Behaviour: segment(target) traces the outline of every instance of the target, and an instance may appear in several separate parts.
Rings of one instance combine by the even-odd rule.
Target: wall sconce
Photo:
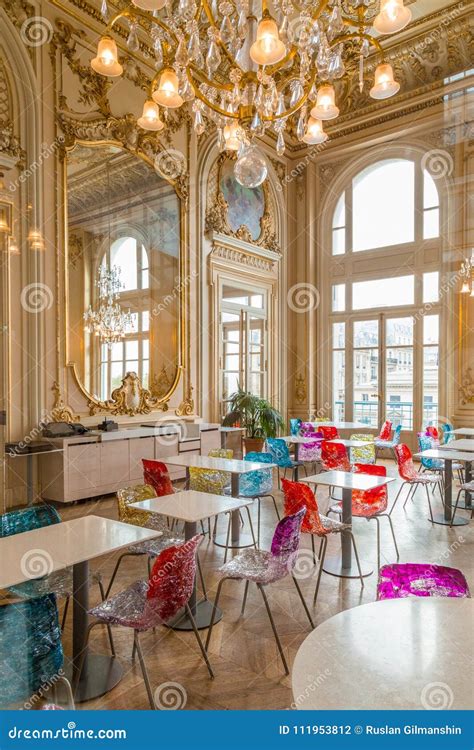
[[[32,250],[44,250],[44,241],[40,232],[35,229],[31,229],[28,235],[28,241]]]
[[[460,293],[464,294],[468,294],[472,297],[474,297],[474,248],[471,252],[471,257],[465,259],[461,265],[460,273],[462,281]]]

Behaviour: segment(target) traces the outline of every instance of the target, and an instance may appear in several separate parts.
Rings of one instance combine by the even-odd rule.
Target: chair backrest
[[[377,439],[386,441],[390,439],[391,434],[392,430],[392,423],[390,420],[386,420],[383,424]]]
[[[418,473],[414,465],[411,452],[409,448],[406,444],[401,443],[395,446],[395,451],[400,477],[408,481],[409,481],[418,477]]]
[[[302,421],[300,418],[291,418],[289,421],[290,430],[290,434],[293,435],[298,435]]]
[[[350,439],[368,443],[367,445],[362,447],[355,447],[350,449],[351,459],[351,463],[360,462],[358,463],[374,464],[376,459],[375,454],[375,449],[374,440],[372,436],[365,433],[363,434],[353,434]]]
[[[225,493],[226,488],[231,485],[231,473],[219,470],[190,467],[189,472],[190,483],[188,488],[198,491],[221,495]],[[208,456],[214,458],[233,459],[233,449],[217,448],[209,450]]]
[[[426,435],[433,438],[434,440],[439,442],[439,432],[436,426],[432,425],[428,425],[426,428]]]
[[[321,449],[321,460],[325,470],[331,470],[350,471],[350,464],[347,455],[346,449],[342,443],[334,443],[324,440]]]
[[[61,519],[56,509],[48,504],[42,504],[19,510],[10,511],[4,514],[0,518],[1,522],[0,529],[0,537],[5,537],[55,524],[60,523]]]
[[[352,492],[352,502],[367,505],[377,504],[378,506],[387,501],[388,495],[387,485],[364,491],[356,490]],[[383,477],[387,477],[387,468],[383,465],[359,463],[353,463],[353,472]]]
[[[339,434],[337,428],[333,426],[322,425],[318,427],[318,431],[323,435],[323,440],[332,440],[338,438]]]
[[[147,602],[159,618],[165,622],[172,618],[188,601],[193,591],[196,568],[196,551],[203,538],[203,535],[197,535],[182,544],[170,547],[162,551],[154,563],[149,579],[147,593]]]
[[[446,444],[452,441],[456,437],[454,433],[454,429],[453,425],[449,423],[445,423],[443,426],[443,444]]]
[[[154,489],[158,497],[169,495],[174,493],[174,489],[166,465],[162,462],[150,459],[142,459],[144,479],[144,483],[152,486]]]
[[[305,436],[311,436],[317,434],[318,430],[318,429],[313,423],[309,422],[302,422],[301,426],[300,427],[300,435]]]
[[[150,518],[151,514],[145,511],[133,507],[133,504],[147,499],[156,497],[155,489],[150,485],[142,484],[132,486],[128,486],[117,491],[118,515],[119,521],[139,526],[145,526]]]
[[[273,485],[273,478],[272,469],[262,469],[253,471],[240,475],[239,480],[239,494],[246,496],[258,496],[264,494],[271,493]],[[244,460],[249,462],[268,463],[274,463],[272,453],[251,451],[245,455]]]
[[[401,438],[402,424],[398,424],[395,428],[393,436],[392,441],[394,447],[399,444]]]
[[[286,516],[290,516],[298,512],[302,506],[305,510],[305,515],[302,522],[301,531],[306,532],[313,531],[324,534],[324,530],[320,515],[316,497],[311,488],[307,485],[302,483],[290,481],[286,479],[282,479],[282,487],[284,494],[284,510]]]
[[[291,466],[291,459],[287,443],[282,438],[267,438],[266,441],[268,451],[272,454],[273,462],[278,464],[281,467],[287,467]]]
[[[424,433],[418,433],[418,444],[420,452],[432,449],[438,445],[438,442],[431,436]],[[421,456],[421,463],[423,467],[428,469],[441,468],[443,467],[443,462],[440,460],[425,457]]]
[[[211,449],[207,452],[209,457],[229,459],[233,459],[233,455],[234,453],[232,449],[217,448],[215,449]]]
[[[271,552],[273,556],[278,558],[280,563],[288,561],[293,558],[292,568],[296,560],[296,552],[299,546],[301,527],[306,510],[303,506],[299,510],[279,521],[276,527],[271,544]]]

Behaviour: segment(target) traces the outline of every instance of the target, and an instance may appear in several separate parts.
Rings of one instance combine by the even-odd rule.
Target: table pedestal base
[[[114,688],[121,681],[123,674],[123,668],[117,658],[111,656],[99,654],[92,654],[89,652],[87,659],[87,666],[83,670],[82,675],[76,690],[74,699],[76,703],[80,703],[101,697]],[[72,665],[70,664],[65,668],[65,673],[70,682],[72,682]]]
[[[449,526],[451,525],[451,521],[446,519],[445,518],[443,513],[437,513],[433,514],[433,524]],[[459,517],[457,513],[451,526],[463,526],[468,524],[470,520],[463,518]],[[428,520],[432,520],[429,517]]]
[[[213,602],[206,600],[201,600],[196,605],[194,613],[194,619],[198,629],[205,629],[209,627],[211,620],[213,606]],[[184,610],[181,610],[167,625],[167,627],[180,631],[192,631],[192,624]],[[214,623],[219,622],[222,618],[222,612],[218,607],[214,619]]]
[[[338,557],[326,558],[324,562],[323,569],[324,572],[336,577],[352,579],[356,579],[360,577],[358,567],[356,561],[352,560],[350,567],[343,567],[341,556]],[[362,561],[361,564],[362,577],[368,577],[373,573],[373,569]]]

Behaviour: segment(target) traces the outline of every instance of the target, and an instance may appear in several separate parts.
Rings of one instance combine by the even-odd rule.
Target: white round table
[[[411,598],[376,602],[349,609],[325,621],[308,636],[298,650],[292,670],[293,707],[301,710],[368,709],[470,709],[474,708],[472,675],[473,663],[474,601],[469,598]]]

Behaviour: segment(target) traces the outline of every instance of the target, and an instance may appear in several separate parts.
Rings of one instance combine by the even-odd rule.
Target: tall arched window
[[[440,268],[440,201],[438,185],[422,165],[422,158],[411,159],[399,158],[384,159],[372,164],[353,176],[338,197],[332,214],[328,281],[330,287],[328,315],[332,326],[330,368],[331,395],[334,419],[361,421],[377,428],[386,417],[410,431],[420,430],[421,426],[437,419],[439,411],[439,342],[440,310],[439,300]]]

